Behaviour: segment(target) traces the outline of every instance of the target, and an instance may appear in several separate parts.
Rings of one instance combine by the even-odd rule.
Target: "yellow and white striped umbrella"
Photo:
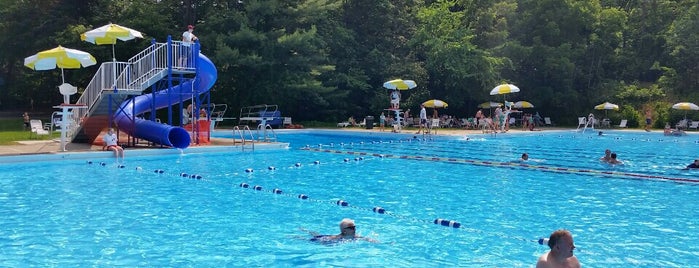
[[[534,108],[534,105],[531,103],[527,101],[518,101],[514,103],[513,107],[518,108]]]
[[[490,91],[490,95],[506,94],[511,93],[519,92],[520,90],[518,87],[512,84],[502,84],[497,86]]]
[[[428,108],[447,108],[448,106],[449,105],[445,102],[441,100],[436,99],[432,99],[424,102],[421,104]]]
[[[502,103],[495,102],[489,101],[491,102],[485,102],[478,105],[479,108],[493,108],[498,107],[502,105]]]
[[[677,103],[672,106],[673,109],[684,110],[699,110],[699,106],[693,103],[689,102],[679,102],[681,103]]]
[[[96,64],[96,59],[89,53],[82,51],[58,46],[58,47],[40,52],[34,55],[25,58],[24,61],[25,66],[34,70],[49,70],[57,68],[57,67],[61,69],[62,79],[65,84],[63,70],[64,69],[77,69],[83,67],[87,67]]]
[[[418,85],[413,80],[393,79],[395,80],[388,81],[383,84],[383,87],[388,89],[399,90],[406,90],[414,88]]]
[[[615,104],[607,102],[600,104],[595,106],[594,109],[599,110],[619,110],[619,106]]]
[[[132,40],[136,38],[143,38],[143,34],[141,32],[125,27],[115,24],[111,23],[104,26],[91,30],[80,35],[81,40],[95,44],[99,45],[108,44],[112,44],[113,59],[115,58],[114,54],[114,46],[117,40],[125,41]]]

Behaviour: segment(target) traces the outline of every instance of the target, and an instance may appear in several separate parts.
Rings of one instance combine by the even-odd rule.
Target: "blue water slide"
[[[217,71],[212,61],[202,54],[199,54],[197,61],[197,71],[195,79],[189,80],[171,88],[163,90],[150,94],[141,95],[122,103],[114,116],[114,120],[119,128],[134,137],[147,140],[155,143],[178,148],[187,148],[191,141],[190,134],[183,128],[155,122],[138,118],[134,119],[134,115],[138,115],[146,112],[150,112],[153,104],[156,110],[177,104],[181,101],[191,99],[194,94],[202,94],[208,91],[214,84],[217,79]],[[173,95],[168,96],[168,89]]]

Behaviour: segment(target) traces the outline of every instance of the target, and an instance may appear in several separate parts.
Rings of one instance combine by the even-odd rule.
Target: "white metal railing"
[[[188,72],[195,72],[196,55],[198,50],[198,43],[191,47],[183,46],[181,41],[173,41],[169,47],[167,43],[154,43],[125,62],[119,62],[115,61],[102,63],[76,103],[88,105],[88,109],[73,109],[70,119],[72,123],[77,124],[92,111],[94,105],[97,105],[102,95],[109,92],[125,94],[139,94],[145,89],[160,80],[166,77],[169,65],[176,70]],[[72,128],[72,131],[68,133],[68,138],[72,138],[78,128]],[[169,48],[172,53],[167,53]]]

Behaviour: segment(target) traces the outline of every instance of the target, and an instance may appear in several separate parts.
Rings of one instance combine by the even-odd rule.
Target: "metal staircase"
[[[182,62],[195,62],[197,56],[192,53],[186,61],[180,59],[187,56],[185,50],[181,50],[182,42],[176,41],[170,41],[166,43],[154,43],[125,62],[103,62],[76,103],[87,105],[87,109],[77,109],[72,112],[71,117],[72,125],[77,127],[71,128],[68,133],[68,138],[76,142],[92,142],[99,134],[103,128],[108,127],[110,121],[109,116],[115,112],[123,101],[132,96],[143,94],[144,90],[161,80],[175,74],[188,75],[196,73],[196,67],[193,63],[188,66],[179,66]]]

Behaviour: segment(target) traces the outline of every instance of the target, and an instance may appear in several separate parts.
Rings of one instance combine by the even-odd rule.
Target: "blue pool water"
[[[699,262],[699,242],[691,235],[697,232],[699,215],[695,208],[699,197],[699,172],[680,170],[698,155],[697,135],[667,138],[657,133],[636,133],[609,131],[602,136],[563,131],[513,135],[424,138],[420,136],[311,130],[279,133],[279,140],[291,142],[289,150],[221,153],[200,153],[190,150],[180,154],[148,156],[127,155],[125,163],[116,163],[111,158],[0,164],[0,261],[3,266],[125,266],[170,267],[273,266],[424,267],[447,266],[496,267],[532,267],[538,256],[548,249],[535,241],[558,228],[571,229],[577,246],[576,254],[585,267],[687,267]],[[358,233],[380,243],[359,242],[325,245],[309,242],[309,231],[336,235],[341,218],[355,219]],[[607,147],[619,154],[624,166],[608,166],[597,161]],[[459,229],[433,224],[436,218],[460,222]],[[526,151],[533,159],[524,163],[512,162]],[[372,212],[375,207],[385,208],[386,214]],[[219,137],[231,136],[226,132],[215,132]],[[336,205],[340,199],[349,206]]]

